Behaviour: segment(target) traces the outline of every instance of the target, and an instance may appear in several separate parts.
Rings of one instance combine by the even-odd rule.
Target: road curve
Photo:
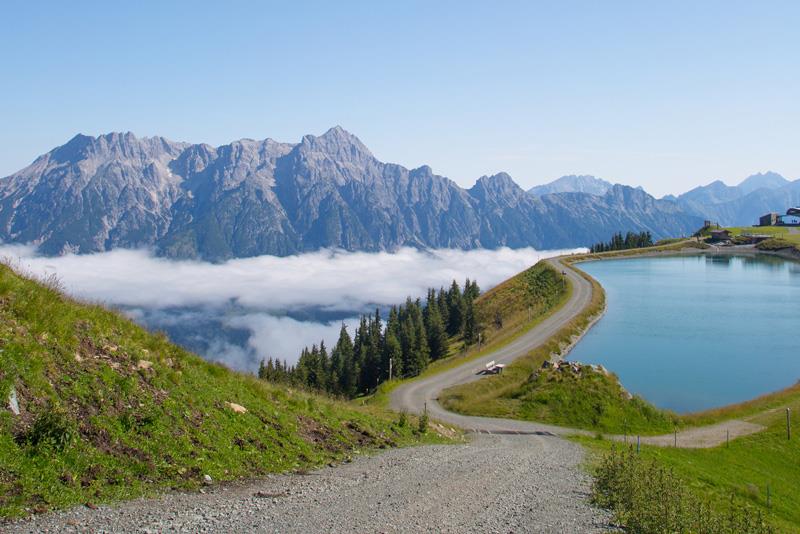
[[[457,367],[423,379],[414,380],[399,386],[391,393],[390,404],[394,410],[412,413],[422,413],[426,405],[430,418],[477,432],[540,434],[575,434],[576,430],[557,426],[517,420],[460,415],[444,409],[436,400],[443,389],[481,379],[482,375],[476,374],[486,362],[493,360],[498,363],[508,364],[544,343],[568,322],[577,316],[590,303],[592,296],[592,284],[571,267],[566,265],[557,257],[546,260],[554,268],[565,273],[572,286],[572,293],[568,301],[557,311],[510,343],[486,355],[478,360],[469,361]]]
[[[397,387],[391,394],[390,405],[394,410],[420,414],[426,407],[432,419],[458,426],[466,430],[481,433],[506,434],[524,434],[544,436],[593,435],[590,431],[535,422],[510,419],[462,415],[444,409],[437,401],[439,394],[446,388],[481,379],[484,375],[477,374],[486,362],[494,360],[498,363],[508,364],[544,343],[564,325],[579,314],[590,303],[592,295],[592,284],[572,267],[563,263],[559,257],[546,260],[556,269],[565,273],[573,288],[569,301],[556,312],[509,344],[477,360],[469,361],[453,369],[422,379],[410,381]],[[765,429],[761,425],[739,420],[728,420],[712,425],[681,430],[677,434],[671,434],[640,437],[640,443],[659,446],[677,446],[683,448],[702,448],[718,446],[728,440],[755,433]],[[628,441],[631,437],[619,435],[606,435],[607,440]]]

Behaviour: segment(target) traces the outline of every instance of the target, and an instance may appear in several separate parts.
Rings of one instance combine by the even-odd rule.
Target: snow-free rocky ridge
[[[365,251],[395,250],[400,247],[473,249],[503,247],[548,249],[586,246],[608,238],[613,232],[649,230],[655,238],[689,234],[702,225],[702,219],[688,213],[673,200],[656,200],[645,192],[625,186],[613,185],[602,195],[575,192],[536,196],[526,193],[505,173],[482,177],[469,190],[423,166],[413,169],[379,161],[359,139],[338,126],[319,136],[307,135],[298,143],[243,139],[218,147],[201,144],[177,143],[161,137],[139,138],[130,133],[115,133],[94,137],[80,135],[38,158],[30,166],[0,180],[0,242],[37,245],[41,253],[52,255],[108,251],[117,248],[151,248],[162,256],[217,261],[268,254],[283,256],[326,248]]]

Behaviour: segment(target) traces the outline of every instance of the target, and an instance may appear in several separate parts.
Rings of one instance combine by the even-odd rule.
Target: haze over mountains
[[[704,217],[725,226],[742,226],[755,224],[760,216],[770,212],[786,213],[787,208],[800,205],[800,180],[790,181],[773,171],[752,175],[736,186],[729,186],[718,180],[707,185],[695,188],[677,197],[665,197],[677,202],[687,211]]]
[[[534,196],[540,196],[548,194],[570,192],[586,193],[596,195],[604,195],[613,187],[612,183],[590,175],[567,175],[546,184],[535,186],[527,191]]]

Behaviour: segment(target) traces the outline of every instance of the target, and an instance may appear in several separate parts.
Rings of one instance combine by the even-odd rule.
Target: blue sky
[[[772,169],[792,179],[800,178],[798,131],[800,120],[800,2],[274,2],[6,2],[0,8],[0,175],[8,175],[79,132],[94,135],[115,130],[218,145],[243,137],[297,141],[305,133],[319,134],[338,123],[361,138],[380,159],[411,167],[427,164],[466,187],[482,174],[507,171],[525,188],[569,173],[585,173],[644,187],[657,195],[681,191],[717,178],[736,183],[750,173]]]

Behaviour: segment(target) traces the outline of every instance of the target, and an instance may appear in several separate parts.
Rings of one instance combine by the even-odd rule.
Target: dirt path
[[[440,392],[449,387],[478,380],[483,376],[476,373],[484,363],[494,359],[497,363],[509,364],[546,341],[566,323],[579,314],[591,302],[592,284],[557,258],[547,259],[555,269],[565,272],[573,287],[571,298],[562,308],[511,343],[485,356],[477,361],[466,362],[459,367],[422,379],[409,382],[398,387],[392,393],[390,402],[393,410],[420,413],[427,407],[430,417],[476,432],[539,434],[558,436],[575,435],[594,435],[596,432],[527,421],[460,415],[444,409],[437,401]],[[702,448],[718,446],[727,440],[757,432],[763,429],[761,425],[735,420],[712,425],[684,430],[677,433],[677,446],[685,448]],[[676,441],[674,433],[660,436],[641,437],[641,443],[673,447]],[[624,441],[627,437],[607,434],[606,438]]]
[[[467,444],[397,449],[335,468],[320,469],[306,476],[282,475],[244,484],[210,487],[205,494],[174,494],[155,499],[133,501],[93,510],[83,507],[39,517],[5,526],[8,533],[60,532],[224,532],[337,533],[365,532],[404,533],[432,532],[443,533],[482,532],[592,533],[610,530],[608,514],[588,505],[589,477],[578,468],[584,455],[580,446],[556,438],[537,436],[479,436]]]

